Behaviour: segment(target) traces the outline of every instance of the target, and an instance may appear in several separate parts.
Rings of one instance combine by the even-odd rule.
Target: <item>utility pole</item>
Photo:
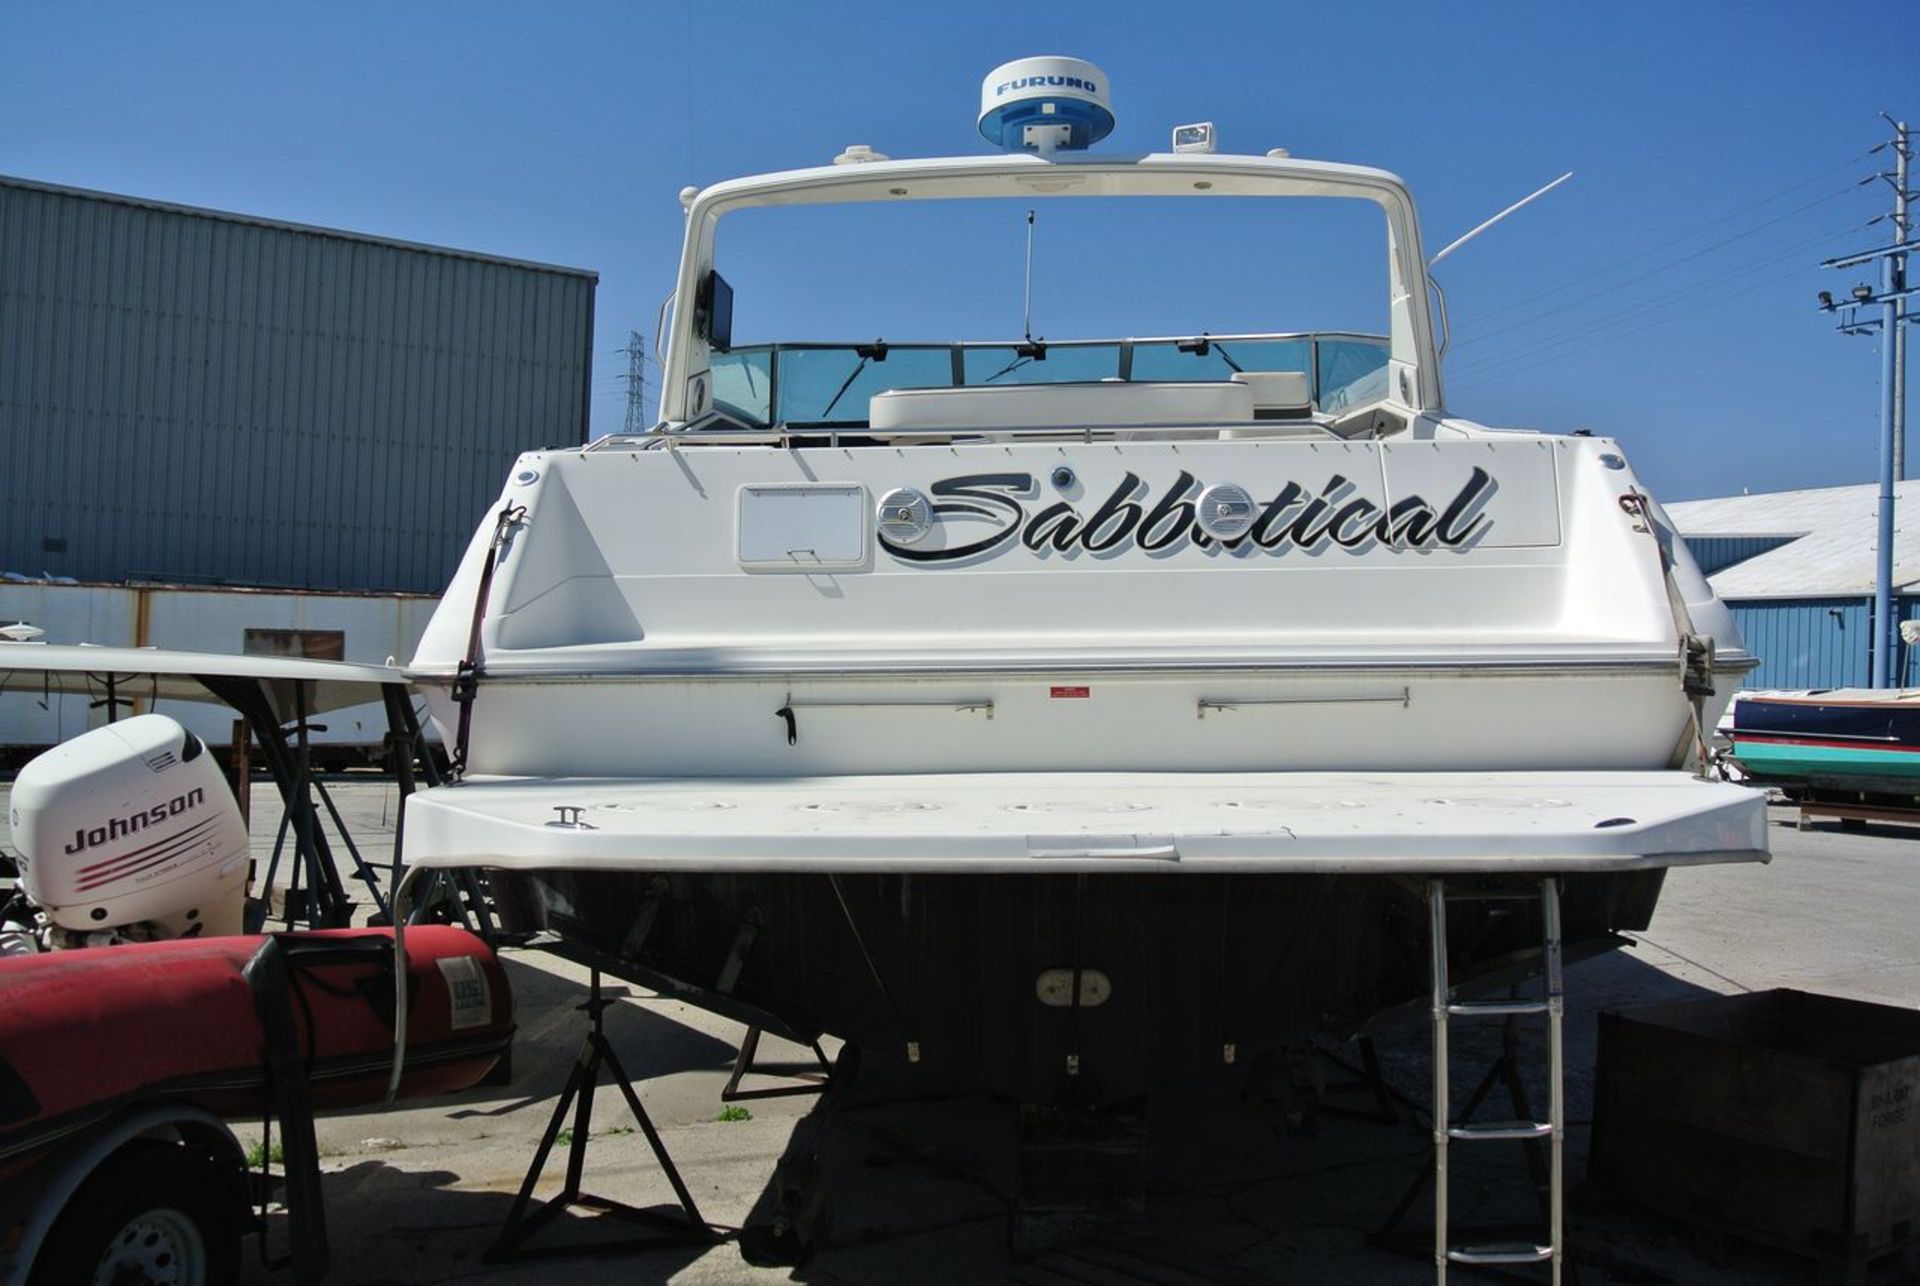
[[[627,400],[624,423],[624,432],[630,435],[644,433],[649,426],[645,410],[645,361],[643,337],[638,330],[630,330],[628,345],[622,350],[628,358],[628,369],[625,375]]]
[[[1886,118],[1894,129],[1895,171],[1877,175],[1893,184],[1895,192],[1893,239],[1888,247],[1827,260],[1822,266],[1837,269],[1879,262],[1880,284],[1878,291],[1864,283],[1853,286],[1847,300],[1837,303],[1830,292],[1820,292],[1820,307],[1840,315],[1838,327],[1844,334],[1879,334],[1881,342],[1880,483],[1876,546],[1876,579],[1871,646],[1871,685],[1877,688],[1893,686],[1899,673],[1893,664],[1899,645],[1892,594],[1895,517],[1895,483],[1904,472],[1904,329],[1914,319],[1906,316],[1905,301],[1913,292],[1907,287],[1906,258],[1916,248],[1907,221],[1910,138],[1907,122]]]
[[[1895,324],[1893,335],[1893,399],[1895,467],[1897,479],[1905,480],[1906,343],[1907,335],[1905,325],[1906,299],[1900,298],[1895,301]],[[1909,185],[1910,135],[1906,121],[1895,121],[1881,113],[1895,129],[1894,209],[1893,244],[1900,245],[1913,239],[1908,211]],[[1906,290],[1906,255],[1902,253],[1893,258],[1894,287],[1897,294]]]

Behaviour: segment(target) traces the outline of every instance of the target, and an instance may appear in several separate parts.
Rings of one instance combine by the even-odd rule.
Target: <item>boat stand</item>
[[[581,1007],[588,1015],[588,1028],[578,1056],[505,1223],[483,1259],[490,1264],[528,1259],[631,1252],[669,1246],[706,1246],[725,1241],[726,1234],[705,1221],[604,1031],[603,1015],[610,1003],[603,995],[599,969],[591,972],[589,997]],[[643,1209],[580,1191],[591,1130],[593,1102],[603,1067],[609,1072],[675,1192],[680,1208],[679,1214]],[[547,1247],[528,1247],[524,1244],[564,1210],[581,1205],[655,1230],[650,1236]],[[572,1108],[573,1116],[564,1184],[560,1192],[532,1210],[533,1193]]]
[[[1818,818],[1837,819],[1845,829],[1857,829],[1871,822],[1882,822],[1909,825],[1920,825],[1920,809],[1880,804],[1804,799],[1798,802],[1797,829],[1803,832],[1811,829],[1812,822]]]
[[[729,1078],[720,1095],[722,1102],[731,1103],[748,1100],[824,1093],[829,1087],[833,1068],[816,1039],[808,1042],[818,1067],[809,1067],[803,1064],[776,1064],[760,1065],[755,1062],[762,1028],[749,1025],[738,1051]],[[742,1079],[749,1074],[789,1077],[787,1084],[743,1090],[738,1087]]]

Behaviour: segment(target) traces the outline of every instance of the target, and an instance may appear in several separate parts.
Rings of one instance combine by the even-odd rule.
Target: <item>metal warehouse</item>
[[[437,593],[518,451],[586,437],[595,273],[0,177],[0,439],[6,443],[6,503],[0,506],[0,570],[15,575]]]
[[[1668,513],[1720,597],[1728,602],[1749,647],[1763,662],[1745,681],[1749,689],[1866,686],[1870,677],[1878,488],[1868,484],[1700,500],[1668,506]],[[1897,522],[1894,550],[1894,598],[1898,620],[1920,617],[1920,523]],[[1902,643],[1888,670],[1900,687],[1920,684],[1920,648]],[[1920,479],[1897,484],[1896,515],[1920,512]]]

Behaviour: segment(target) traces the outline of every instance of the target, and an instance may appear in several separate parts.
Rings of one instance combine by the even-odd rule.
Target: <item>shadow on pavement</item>
[[[617,1262],[620,1281],[662,1283],[713,1248],[671,1245],[612,1257],[585,1253],[560,1260],[527,1259],[491,1266],[483,1259],[513,1205],[511,1193],[458,1188],[463,1176],[439,1169],[409,1170],[386,1160],[365,1160],[324,1176],[333,1259],[328,1281],[365,1286],[409,1286],[480,1279],[503,1286],[597,1281],[615,1275],[607,1266]],[[634,1236],[633,1224],[583,1211],[566,1211],[556,1216],[530,1245],[544,1248],[582,1246]],[[284,1215],[269,1216],[269,1249],[283,1254],[286,1240]],[[288,1279],[260,1268],[257,1255],[248,1254],[252,1266],[242,1280],[264,1284]]]
[[[791,1280],[828,1282],[1097,1280],[1117,1284],[1175,1279],[1211,1283],[1431,1282],[1431,1187],[1421,1185],[1403,1223],[1411,1255],[1369,1244],[1402,1196],[1429,1171],[1430,1036],[1422,1008],[1401,1013],[1375,1033],[1384,1079],[1398,1098],[1392,1122],[1379,1119],[1376,1095],[1351,1080],[1359,1059],[1353,1046],[1333,1048],[1343,1067],[1314,1056],[1257,1059],[1170,1087],[1155,1096],[1148,1113],[1148,1211],[1122,1244],[1111,1239],[1017,1265],[1006,1254],[1006,1215],[1015,1199],[1016,1109],[985,1097],[912,1098],[911,1078],[879,1085],[866,1076],[837,1101],[824,1101],[797,1127],[777,1173],[758,1197],[748,1224],[763,1226],[794,1206],[789,1176],[815,1162],[828,1210],[816,1247],[791,1270]],[[1652,1213],[1610,1203],[1584,1187],[1599,1012],[1715,995],[1623,949],[1568,970],[1567,1073],[1569,1252],[1591,1281],[1723,1284],[1800,1282],[1806,1263],[1760,1248],[1705,1239]],[[1519,1144],[1455,1150],[1451,1198],[1461,1224],[1540,1222],[1539,1209]],[[1454,1024],[1455,1108],[1503,1049],[1499,1023]],[[1516,1026],[1517,1056],[1527,1094],[1543,1114],[1546,1102],[1544,1030],[1536,1018]],[[1512,1115],[1503,1087],[1488,1099],[1482,1118]],[[1303,1095],[1318,1111],[1298,1112]]]

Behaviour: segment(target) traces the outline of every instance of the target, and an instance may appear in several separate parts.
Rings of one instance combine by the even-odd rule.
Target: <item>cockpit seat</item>
[[[1242,371],[1232,374],[1233,382],[1247,385],[1252,391],[1254,419],[1263,421],[1308,419],[1313,413],[1311,389],[1306,373],[1299,371]]]

